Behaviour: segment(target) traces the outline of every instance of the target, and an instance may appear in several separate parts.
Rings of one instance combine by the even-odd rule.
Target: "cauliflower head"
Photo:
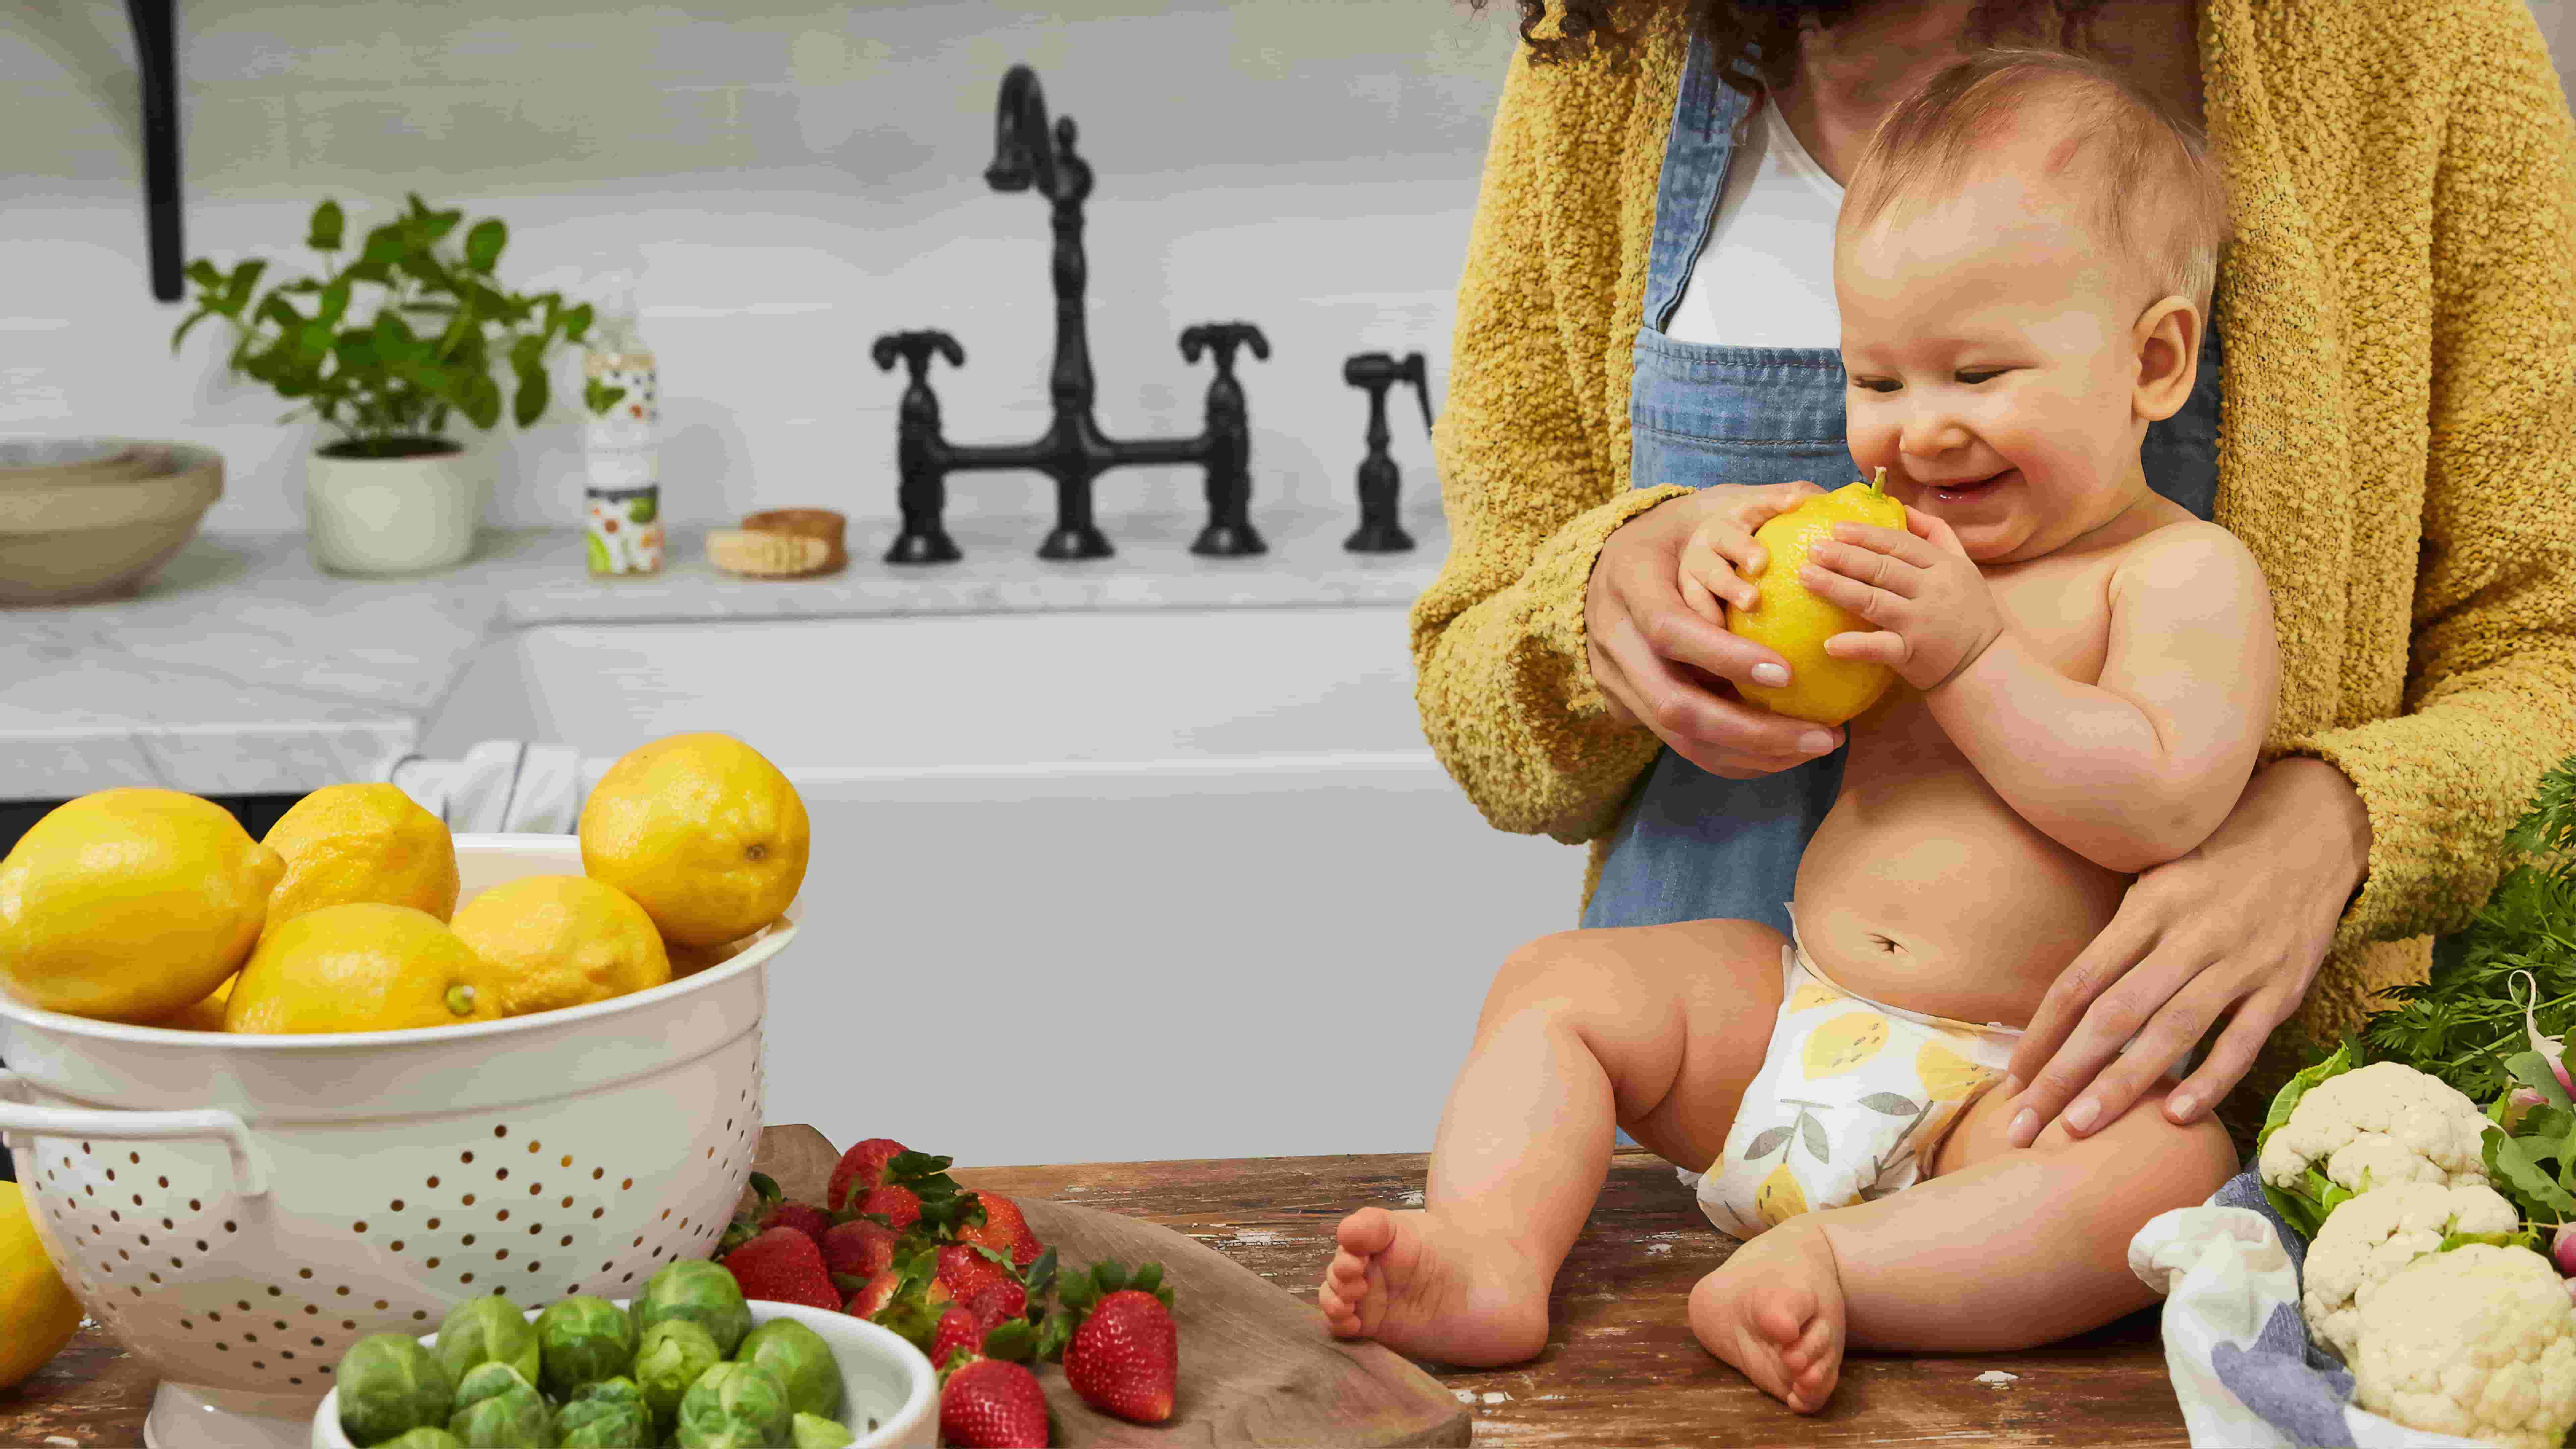
[[[2362,1310],[2388,1280],[2424,1255],[2435,1252],[2449,1234],[2512,1234],[2520,1230],[2519,1212],[2500,1194],[2485,1185],[2447,1187],[2421,1181],[2375,1188],[2340,1205],[2327,1217],[2305,1258],[2302,1309],[2311,1331],[2340,1357],[2352,1358]]]
[[[2551,1262],[2527,1248],[2471,1245],[2416,1261],[2383,1282],[2360,1309],[2351,1364],[2359,1406],[2407,1427],[2471,1438],[2513,1449],[2558,1449],[2576,1416],[2576,1309]]]
[[[2256,1167],[2263,1182],[2286,1191],[2298,1188],[2310,1167],[2318,1167],[2331,1182],[2354,1194],[2406,1181],[2445,1186],[2484,1186],[2483,1137],[2490,1124],[2470,1098],[2437,1078],[2400,1063],[2384,1060],[2327,1078],[2301,1095],[2286,1122],[2263,1143]]]

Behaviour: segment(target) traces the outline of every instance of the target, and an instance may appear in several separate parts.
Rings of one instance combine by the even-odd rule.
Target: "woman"
[[[2057,1119],[2079,1136],[2112,1122],[2168,1068],[2189,1073],[2164,1106],[2178,1124],[2210,1112],[2268,1052],[2255,1089],[2359,1022],[2379,988],[2425,974],[2429,933],[2460,925],[2492,887],[2500,837],[2542,773],[2576,743],[2576,184],[2576,134],[2533,20],[2520,0],[1828,1],[1522,0],[1524,45],[1505,81],[1462,287],[1449,402],[1437,439],[1454,547],[1412,618],[1425,731],[1453,775],[1496,827],[1591,844],[1585,926],[1739,917],[1785,927],[1789,880],[1838,782],[1840,735],[1749,707],[1729,691],[1778,658],[1698,618],[1676,592],[1678,551],[1724,487],[1768,487],[1777,506],[1851,478],[1818,224],[1879,115],[1925,76],[1978,45],[2051,40],[2094,52],[2206,129],[2229,182],[2234,238],[2221,270],[2209,359],[2190,407],[2149,435],[2149,481],[2240,535],[2273,587],[2285,681],[2264,764],[2222,829],[2196,852],[2137,877],[2114,920],[2051,990],[2012,1063],[2017,1144]]]

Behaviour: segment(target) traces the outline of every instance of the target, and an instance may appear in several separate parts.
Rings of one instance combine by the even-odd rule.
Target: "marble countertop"
[[[1040,610],[1405,605],[1431,581],[1448,543],[1436,503],[1403,519],[1417,546],[1409,553],[1364,556],[1341,549],[1355,521],[1348,510],[1272,510],[1255,515],[1270,552],[1240,559],[1197,558],[1186,550],[1203,517],[1132,515],[1101,520],[1118,553],[1109,559],[1053,563],[1034,556],[1047,522],[1020,518],[952,519],[948,526],[966,557],[955,564],[901,568],[882,562],[894,524],[856,527],[850,567],[829,579],[757,581],[722,576],[705,563],[701,532],[674,531],[666,572],[650,579],[590,580],[578,530],[486,531],[476,558],[450,573],[415,580],[356,580],[324,575],[309,562],[300,533],[197,537],[135,599],[77,607],[0,611],[0,800],[57,800],[116,785],[158,785],[203,794],[290,793],[341,781],[374,780],[406,753],[465,661],[489,638],[512,630],[557,623],[744,620]]]

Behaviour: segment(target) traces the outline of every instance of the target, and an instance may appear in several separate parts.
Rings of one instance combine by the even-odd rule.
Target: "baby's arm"
[[[2153,534],[2116,568],[2111,580],[2108,648],[2098,683],[2085,684],[2057,672],[2010,626],[1975,661],[1925,696],[1928,705],[1953,742],[2016,812],[2059,843],[2109,869],[2133,873],[2178,857],[2200,844],[2230,812],[2250,776],[2274,706],[2277,664],[2269,595],[2257,563],[2239,541],[2214,525],[2186,523]]]

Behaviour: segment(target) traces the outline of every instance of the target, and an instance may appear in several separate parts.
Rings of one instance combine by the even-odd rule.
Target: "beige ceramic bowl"
[[[0,607],[69,604],[130,596],[193,536],[206,510],[221,496],[222,459],[210,450],[186,444],[94,439],[0,439]]]

